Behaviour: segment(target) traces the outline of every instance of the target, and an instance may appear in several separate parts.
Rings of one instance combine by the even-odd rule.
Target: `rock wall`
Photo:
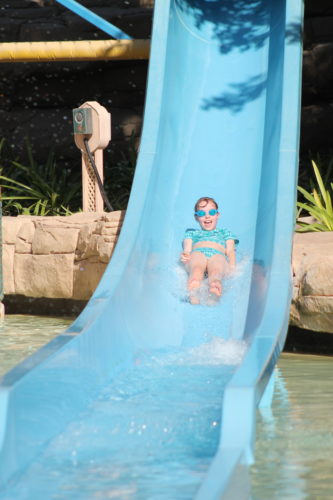
[[[4,291],[5,295],[19,295],[34,298],[88,300],[95,289],[111,257],[120,231],[124,215],[122,211],[109,213],[80,213],[67,217],[33,217],[29,216],[3,217],[3,271]]]
[[[124,217],[124,212],[119,212],[96,214],[78,214],[68,217],[36,217],[24,216],[3,218],[3,263],[5,299],[13,304],[19,297],[51,299],[65,299],[69,302],[89,300],[106,268],[115,247]],[[333,232],[315,233],[295,234],[294,239],[293,264],[293,297],[290,318],[290,324],[305,329],[333,333]],[[45,305],[44,310],[50,313],[50,305]]]

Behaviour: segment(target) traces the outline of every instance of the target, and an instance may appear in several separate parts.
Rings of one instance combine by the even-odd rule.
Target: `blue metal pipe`
[[[74,0],[55,0],[87,21],[103,31],[109,35],[116,39],[132,39],[131,37],[115,26],[91,11]]]

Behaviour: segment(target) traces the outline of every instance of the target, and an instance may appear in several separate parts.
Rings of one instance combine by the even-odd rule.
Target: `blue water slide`
[[[4,376],[0,388],[0,485],[5,492],[43,452],[48,443],[76,421],[78,415],[96,399],[105,386],[136,366],[140,357],[149,353],[192,349],[207,343],[207,337],[246,344],[246,352],[241,363],[226,384],[220,401],[221,431],[214,452],[192,497],[203,500],[219,498],[246,499],[250,494],[249,465],[253,460],[255,436],[255,412],[259,404],[268,404],[272,392],[274,368],[284,343],[288,324],[291,289],[291,256],[298,158],[300,95],[302,0],[156,0],[144,124],[136,173],[124,225],[111,262],[93,296],[82,313],[65,332]],[[184,272],[178,262],[184,230],[194,226],[193,205],[200,196],[213,196],[220,204],[222,225],[236,233],[240,241],[238,253],[239,271],[219,303],[213,307],[206,305],[193,306],[185,300]],[[128,443],[119,442],[119,455]],[[171,495],[162,498],[178,498]]]

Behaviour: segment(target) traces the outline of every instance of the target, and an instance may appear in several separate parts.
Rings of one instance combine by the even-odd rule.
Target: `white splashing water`
[[[225,294],[236,288],[238,284],[241,284],[241,278],[248,272],[251,261],[248,256],[244,256],[237,263],[234,273],[230,276],[224,278],[222,282],[223,288],[223,294]],[[187,289],[187,285],[188,275],[183,265],[179,263],[175,266],[172,274],[174,281],[174,294],[183,301],[188,301],[189,297]],[[212,306],[216,305],[221,299],[209,293],[209,283],[206,277],[196,292],[196,296],[197,296],[201,305]]]
[[[225,340],[218,337],[214,337],[208,342],[197,347],[195,347],[190,350],[191,364],[212,365],[218,365],[222,364],[227,365],[239,365],[241,362],[246,352],[247,348],[246,342],[238,340]]]
[[[213,336],[206,342],[197,346],[187,349],[166,353],[165,352],[161,355],[152,355],[149,362],[145,361],[147,365],[154,364],[152,365],[166,366],[170,365],[179,366],[215,366],[219,365],[236,366],[240,364],[247,350],[248,346],[245,341],[232,339],[228,340],[218,337]]]

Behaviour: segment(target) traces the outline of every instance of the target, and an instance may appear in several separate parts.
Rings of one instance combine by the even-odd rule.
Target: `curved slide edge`
[[[272,397],[274,380],[274,369],[284,345],[288,329],[292,287],[291,254],[295,219],[296,187],[297,183],[300,121],[302,56],[302,31],[304,8],[303,1],[286,1],[285,36],[282,101],[282,123],[279,156],[278,188],[271,281],[264,314],[261,324],[240,367],[226,388],[222,414],[222,429],[219,449],[197,494],[196,500],[217,499],[229,500],[250,498],[250,483],[249,466],[254,460],[256,410],[257,406],[270,406]],[[288,37],[291,29],[297,43],[288,43]]]

